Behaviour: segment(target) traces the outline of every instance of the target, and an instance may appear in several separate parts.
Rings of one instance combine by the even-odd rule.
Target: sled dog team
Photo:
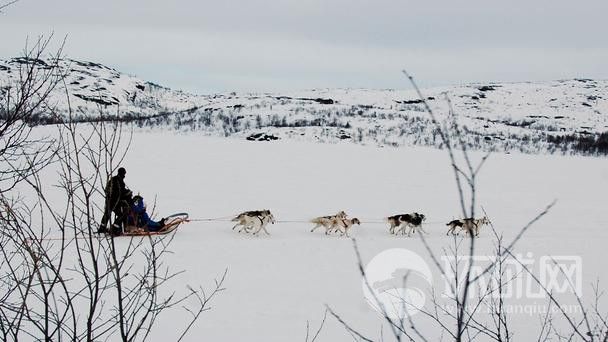
[[[233,230],[240,226],[239,232],[253,233],[253,235],[258,235],[262,230],[268,235],[270,235],[266,228],[269,223],[274,224],[276,221],[270,210],[264,210],[246,211],[236,216],[232,221],[237,223],[233,226]],[[338,233],[342,236],[349,236],[349,231],[355,224],[360,226],[361,222],[358,218],[348,218],[348,216],[343,210],[334,215],[316,217],[310,221],[314,226],[311,230],[312,233],[318,228],[325,227],[325,234]],[[389,230],[390,234],[411,236],[417,229],[426,234],[429,234],[422,228],[422,224],[426,219],[425,215],[416,212],[409,214],[399,214],[385,218],[389,225]],[[447,234],[457,235],[461,232],[475,236],[479,236],[481,226],[490,224],[489,219],[485,216],[479,219],[471,218],[459,219],[450,221],[446,224],[449,228]]]

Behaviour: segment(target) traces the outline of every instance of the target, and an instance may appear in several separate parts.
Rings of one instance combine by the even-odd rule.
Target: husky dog
[[[480,227],[484,225],[490,224],[489,219],[485,216],[479,219],[469,218],[455,220],[451,221],[446,224],[449,228],[446,235],[452,234],[453,235],[459,235],[460,231],[464,231],[468,234],[472,234],[475,236],[479,236]],[[456,233],[455,232],[457,228],[461,229]]]
[[[340,211],[335,215],[325,216],[314,218],[310,222],[316,224],[311,230],[312,233],[316,229],[322,226],[326,229],[325,234],[329,234],[330,232],[335,226],[338,220],[346,219],[347,215],[344,211]]]
[[[392,234],[404,234],[409,227],[408,235],[409,237],[413,231],[415,233],[416,228],[420,229],[423,233],[428,233],[422,229],[422,222],[426,220],[425,215],[416,212],[409,214],[400,214],[392,216],[386,218],[387,222],[390,224],[389,231]]]
[[[243,230],[248,233],[253,231],[253,235],[257,235],[262,229],[266,234],[270,235],[265,227],[269,223],[275,224],[275,219],[270,210],[257,210],[255,211],[247,211],[240,214],[235,217],[232,221],[237,222],[232,229],[234,230],[237,226],[241,226],[238,232],[242,232]]]
[[[338,219],[336,220],[334,225],[330,230],[334,229],[332,230],[340,231],[342,236],[347,235],[345,236],[349,237],[348,232],[351,227],[355,224],[361,225],[360,224],[360,222],[358,218],[354,218],[350,219],[342,218],[344,219]]]

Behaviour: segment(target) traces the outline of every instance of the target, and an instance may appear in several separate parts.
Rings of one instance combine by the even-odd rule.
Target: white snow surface
[[[307,320],[313,332],[320,323],[326,304],[367,337],[379,340],[382,327],[385,336],[390,333],[380,316],[367,305],[364,297],[352,241],[348,238],[324,235],[321,231],[309,232],[313,224],[281,221],[305,221],[342,210],[364,222],[350,232],[358,242],[365,265],[378,253],[390,248],[406,248],[419,254],[432,265],[419,237],[397,237],[389,235],[386,223],[374,223],[394,214],[417,211],[427,216],[427,239],[433,251],[441,255],[454,241],[446,235],[446,222],[461,216],[454,179],[446,152],[422,147],[379,148],[345,143],[321,144],[306,142],[251,142],[158,131],[136,133],[126,163],[128,186],[148,199],[156,197],[159,216],[185,211],[194,219],[228,217],[245,210],[270,209],[279,222],[269,226],[270,236],[255,237],[233,231],[231,222],[192,222],[179,227],[166,264],[174,271],[186,271],[173,284],[171,291],[189,284],[212,287],[213,279],[228,268],[225,289],[189,335],[187,341],[281,341],[304,340]],[[531,219],[550,202],[557,198],[557,205],[528,232],[514,250],[519,253],[532,253],[534,257],[566,255],[581,256],[583,264],[584,300],[592,300],[591,283],[608,281],[605,265],[605,243],[608,239],[605,191],[608,187],[608,166],[604,159],[569,156],[539,156],[495,153],[490,157],[479,178],[478,202],[487,212],[498,231],[509,241]],[[536,337],[539,331],[539,315],[514,314],[510,317],[516,340],[525,341]],[[179,326],[187,315],[175,312],[160,316],[152,341],[163,341],[176,335],[173,326]],[[329,317],[318,341],[351,341],[351,337],[335,319]],[[491,254],[495,241],[486,226],[477,242],[480,255]],[[420,321],[420,330],[431,340],[437,340],[439,331]],[[565,323],[561,320],[554,323],[565,329]],[[438,271],[431,266],[435,278],[439,279]],[[473,153],[473,158],[478,161],[482,154]],[[443,282],[436,279],[434,285],[441,287]]]

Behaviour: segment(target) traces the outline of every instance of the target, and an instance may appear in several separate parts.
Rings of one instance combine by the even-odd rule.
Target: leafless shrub
[[[17,59],[18,63],[17,70],[18,74],[16,82],[0,85],[2,92],[0,92],[0,161],[3,166],[0,170],[0,193],[4,193],[13,189],[23,178],[44,168],[50,161],[54,153],[51,140],[43,137],[34,137],[30,125],[33,119],[42,111],[48,109],[49,105],[47,101],[51,92],[61,83],[63,75],[57,66],[57,62],[61,55],[62,49],[50,56],[46,56],[46,50],[53,37],[45,38],[41,37],[31,46],[26,45],[21,58]],[[43,68],[38,65],[44,63]],[[49,62],[43,62],[44,58]]]
[[[102,212],[103,190],[109,177],[126,157],[132,138],[120,121],[76,123],[72,111],[45,139],[31,138],[34,134],[28,123],[32,116],[41,111],[54,116],[54,109],[47,100],[50,92],[63,82],[55,62],[43,62],[43,53],[50,41],[41,39],[21,59],[20,80],[4,93],[1,122],[0,177],[0,297],[0,339],[5,340],[28,338],[39,340],[106,340],[143,341],[150,337],[159,315],[182,306],[191,318],[183,322],[183,330],[176,329],[176,340],[182,340],[207,309],[214,297],[222,291],[226,272],[217,279],[211,291],[207,292],[201,287],[187,287],[180,291],[169,286],[182,273],[165,263],[174,235],[160,237],[122,238],[94,235]],[[52,165],[57,171],[58,179],[51,182],[49,175]],[[49,67],[40,68],[40,62]]]

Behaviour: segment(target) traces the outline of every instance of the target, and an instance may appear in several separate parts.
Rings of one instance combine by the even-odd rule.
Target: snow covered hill
[[[140,127],[168,127],[180,131],[195,131],[214,136],[231,136],[251,140],[275,140],[282,139],[329,142],[347,141],[361,144],[387,146],[419,145],[441,147],[442,143],[435,126],[426,112],[422,102],[413,90],[325,89],[280,93],[229,93],[209,95],[196,95],[169,89],[120,72],[97,63],[65,59],[59,61],[59,68],[66,73],[65,85],[73,111],[81,121],[97,119],[101,116],[117,116],[127,120],[135,120]],[[458,121],[462,125],[464,141],[470,148],[485,150],[518,151],[529,153],[565,153],[608,154],[608,115],[608,80],[575,79],[538,83],[507,83],[473,84],[427,89],[422,90],[440,122],[450,122],[449,97]],[[0,62],[0,98],[4,98],[10,86],[18,80],[19,68],[28,63],[34,63],[41,68],[49,68],[48,62],[15,58]],[[68,107],[65,88],[60,87],[52,93],[52,102],[60,115],[67,115]]]
[[[67,115],[69,103],[74,113],[82,119],[99,117],[102,113],[106,115],[134,116],[136,117],[157,115],[161,113],[174,113],[195,106],[193,102],[196,97],[179,91],[175,91],[150,82],[131,76],[97,63],[64,59],[59,61],[55,72],[65,74],[64,84],[60,84],[51,94],[50,105],[55,108],[60,115]],[[14,58],[9,60],[0,60],[0,83],[1,87],[0,98],[4,98],[10,86],[14,89],[28,64],[34,64],[38,69],[47,70],[53,69],[52,62],[38,59]],[[66,88],[69,95],[69,102],[66,98]]]

